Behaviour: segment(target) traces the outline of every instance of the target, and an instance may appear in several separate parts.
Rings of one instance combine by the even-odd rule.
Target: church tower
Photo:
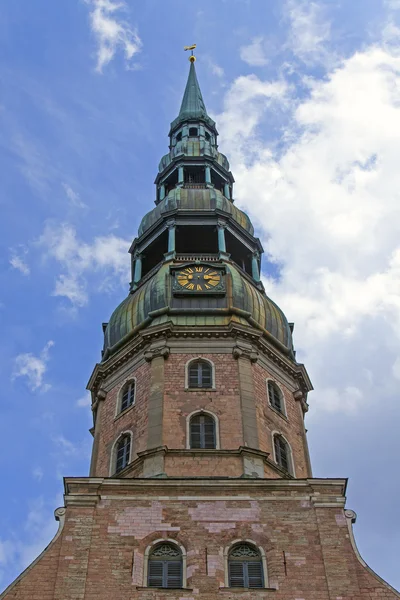
[[[346,479],[313,479],[303,418],[308,409],[307,396],[312,386],[305,367],[297,362],[292,340],[293,326],[266,292],[260,278],[262,246],[247,215],[235,205],[234,179],[226,156],[219,151],[217,126],[207,113],[191,55],[189,75],[178,117],[171,123],[168,153],[161,159],[156,179],[155,207],[144,216],[130,249],[132,274],[129,293],[104,325],[102,360],[95,367],[88,386],[92,394],[93,447],[89,478],[65,478],[65,506],[55,511],[60,524],[56,537],[32,565],[1,595],[0,599],[39,600],[234,600],[389,600],[400,595],[365,564],[357,550],[351,529],[356,513],[345,509]]]

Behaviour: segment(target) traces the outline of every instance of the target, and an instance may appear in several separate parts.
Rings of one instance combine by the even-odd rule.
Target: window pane
[[[203,434],[204,448],[211,448],[211,449],[216,447],[215,430],[215,423],[213,418],[209,416],[203,416],[203,428],[204,432]]]
[[[119,443],[117,447],[116,464],[116,471],[117,473],[126,467],[129,461],[130,447],[130,436],[124,436]]]
[[[201,430],[200,417],[196,416],[191,419],[190,424],[190,448],[201,448]]]
[[[121,402],[121,411],[125,410],[127,408],[133,404],[135,395],[135,382],[133,381],[128,383],[125,387],[123,391]]]

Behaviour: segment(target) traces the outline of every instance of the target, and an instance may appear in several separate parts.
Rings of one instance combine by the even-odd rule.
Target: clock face
[[[194,266],[188,267],[176,272],[176,281],[178,285],[177,287],[183,290],[195,292],[208,292],[220,287],[222,277],[221,275],[221,271],[207,266],[200,265],[198,266]]]

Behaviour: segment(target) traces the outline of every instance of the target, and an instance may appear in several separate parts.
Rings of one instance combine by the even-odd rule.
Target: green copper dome
[[[234,323],[254,327],[262,332],[281,349],[291,356],[293,351],[291,332],[285,316],[276,304],[244,277],[238,268],[231,264],[224,262],[230,283],[226,283],[228,288],[226,308],[205,312],[200,310],[187,311],[176,309],[171,310],[172,298],[169,273],[171,263],[166,263],[146,282],[120,304],[112,315],[105,332],[104,359],[114,352],[126,341],[143,327],[150,328],[169,322],[181,327],[202,326],[224,326]]]
[[[170,191],[168,195],[151,211],[144,216],[139,227],[138,235],[141,236],[167,213],[170,214],[174,211],[197,210],[212,211],[217,210],[233,219],[251,235],[254,235],[254,229],[247,214],[240,210],[219,191],[213,188],[195,189],[189,189],[177,187]]]

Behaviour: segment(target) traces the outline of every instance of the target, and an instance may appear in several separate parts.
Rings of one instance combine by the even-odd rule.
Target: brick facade
[[[104,383],[108,393],[102,403],[99,421],[96,425],[100,430],[96,457],[92,464],[91,475],[104,477],[112,473],[112,448],[121,434],[131,430],[133,442],[132,463],[143,452],[161,446],[171,450],[184,450],[188,448],[188,420],[193,413],[203,410],[216,418],[218,433],[218,445],[221,450],[237,450],[241,447],[250,447],[268,454],[269,463],[265,476],[278,477],[283,474],[273,470],[274,454],[272,441],[274,432],[284,435],[292,450],[295,477],[306,477],[311,475],[307,460],[308,453],[301,405],[295,398],[297,383],[278,376],[259,361],[255,362],[234,358],[231,347],[222,353],[205,352],[201,347],[197,352],[183,352],[178,346],[163,360],[163,370],[159,384],[162,388],[160,412],[163,417],[158,439],[152,444],[149,435],[149,419],[152,371],[152,363],[137,358],[134,364],[124,369],[122,376]],[[225,469],[233,476],[243,475],[243,466],[237,457],[190,455],[184,452],[181,457],[178,453],[164,461],[163,474],[177,476],[208,476]],[[187,390],[185,375],[188,363],[200,357],[206,359],[214,365],[215,389],[207,390]],[[125,383],[132,379],[136,380],[136,398],[133,406],[118,415],[118,396]],[[275,381],[284,395],[285,414],[279,413],[268,403],[267,380]],[[243,375],[239,361],[244,361],[247,370],[245,383],[251,386],[250,408],[246,411],[242,402]],[[250,424],[246,440],[245,420],[250,409],[254,411],[255,432],[254,436]],[[129,468],[123,475],[133,476]]]
[[[354,515],[351,511],[343,511],[345,480],[203,480],[117,480],[93,479],[66,479],[66,507],[62,532],[32,567],[15,582],[1,598],[9,600],[107,600],[123,598],[127,600],[194,600],[199,597],[209,600],[218,598],[294,600],[300,598],[310,600],[385,600],[400,596],[361,563],[352,544],[351,522]],[[159,539],[174,541],[185,555],[185,589],[148,589],[145,578],[148,549]],[[265,588],[253,590],[227,588],[226,558],[229,548],[239,540],[249,540],[262,550],[265,557]]]

